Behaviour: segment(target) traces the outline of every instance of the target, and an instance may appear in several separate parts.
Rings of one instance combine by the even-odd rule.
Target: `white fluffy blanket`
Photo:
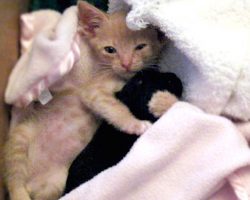
[[[160,28],[174,42],[165,53],[162,63],[162,67],[176,73],[184,83],[185,94],[184,99],[193,104],[211,113],[220,114],[244,120],[250,120],[250,16],[250,0],[145,0],[124,0],[132,9],[127,18],[128,25],[133,29],[143,28],[149,24],[152,24]],[[121,0],[111,0],[110,5],[110,10],[114,11],[124,6]]]

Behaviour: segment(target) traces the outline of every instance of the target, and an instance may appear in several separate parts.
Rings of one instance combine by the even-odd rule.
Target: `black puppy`
[[[138,136],[127,134],[119,131],[112,126],[105,122],[103,122],[101,126],[100,126],[92,140],[84,150],[79,154],[70,167],[68,177],[66,184],[65,193],[69,192],[81,184],[89,180],[102,171],[118,163],[126,154],[128,152]],[[153,69],[140,72],[131,79],[124,87],[121,91],[116,94],[117,98],[123,102],[138,119],[144,120],[148,120],[152,122],[156,121],[156,119],[148,110],[148,103],[155,92],[161,90],[167,90],[180,98],[182,91],[182,85],[180,80],[173,73],[161,73]]]

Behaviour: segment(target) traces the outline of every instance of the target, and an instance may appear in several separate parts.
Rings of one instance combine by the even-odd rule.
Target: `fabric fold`
[[[80,54],[79,43],[77,39],[77,27],[78,23],[76,6],[72,6],[65,11],[62,15],[54,11],[47,10],[41,11],[36,11],[32,13],[21,16],[22,24],[22,30],[21,43],[23,47],[22,51],[23,53],[13,70],[10,76],[5,94],[5,103],[12,104],[18,107],[25,107],[33,101],[38,99],[38,98],[43,91],[47,89],[71,70],[75,62],[79,60]]]
[[[106,170],[60,199],[61,200],[79,199],[104,200],[143,200],[167,199],[186,200],[201,200],[208,199],[215,192],[222,188],[226,182],[228,176],[238,169],[250,163],[250,152],[246,141],[242,135],[230,121],[222,117],[207,114],[195,107],[187,103],[178,102],[143,135],[139,138],[125,158],[117,165]]]

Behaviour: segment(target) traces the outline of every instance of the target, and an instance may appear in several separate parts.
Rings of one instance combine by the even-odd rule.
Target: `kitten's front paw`
[[[152,97],[148,104],[149,110],[155,117],[159,117],[163,115],[172,105],[178,101],[178,99],[172,94],[167,91],[157,91]]]
[[[148,121],[144,120],[133,120],[132,122],[128,122],[127,127],[126,125],[125,131],[126,133],[139,135],[143,134],[146,130],[152,126],[152,123]]]

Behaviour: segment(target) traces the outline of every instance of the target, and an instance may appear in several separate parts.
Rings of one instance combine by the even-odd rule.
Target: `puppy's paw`
[[[129,122],[128,122],[126,127],[124,131],[129,134],[134,134],[139,135],[143,134],[146,130],[152,126],[152,123],[148,121],[144,120],[133,120]]]
[[[152,97],[148,104],[149,109],[150,113],[151,113],[157,118],[163,115],[172,105],[178,101],[178,99],[172,94],[167,91],[157,91]]]

